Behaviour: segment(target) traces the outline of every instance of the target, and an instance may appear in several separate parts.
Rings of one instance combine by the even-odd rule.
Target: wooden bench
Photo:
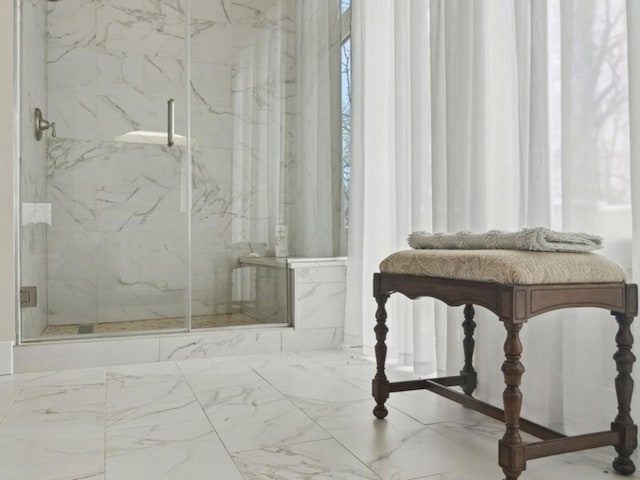
[[[375,347],[377,371],[372,383],[372,393],[376,403],[373,414],[381,420],[389,414],[385,402],[391,392],[426,389],[505,423],[505,434],[499,441],[498,462],[508,480],[516,480],[525,469],[527,460],[564,453],[605,446],[614,446],[617,453],[612,465],[619,474],[630,475],[636,470],[630,457],[637,445],[637,428],[629,414],[633,388],[632,369],[635,357],[631,350],[633,342],[630,326],[637,313],[637,285],[626,283],[624,269],[600,255],[592,253],[556,253],[501,250],[409,250],[392,254],[380,264],[380,273],[374,273],[373,291],[377,304],[375,333],[377,342]],[[520,417],[523,396],[519,387],[525,369],[520,360],[523,348],[519,336],[520,330],[529,319],[549,311],[576,307],[595,307],[609,310],[619,324],[615,340],[618,349],[613,356],[618,374],[614,381],[618,404],[618,412],[609,430],[574,436],[568,436]],[[410,298],[433,297],[451,306],[464,305],[464,365],[458,376],[397,382],[389,382],[385,373],[387,322],[386,302],[392,293],[400,293]],[[502,367],[506,387],[503,394],[503,410],[472,397],[478,377],[472,363],[474,347],[474,305],[485,307],[496,315],[506,328],[506,340],[503,345],[505,358]],[[541,439],[534,442],[524,442],[519,434],[521,430]],[[461,386],[462,392],[448,387]]]

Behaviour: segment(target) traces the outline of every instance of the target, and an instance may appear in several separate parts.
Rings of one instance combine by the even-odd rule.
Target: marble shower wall
[[[21,140],[21,199],[23,204],[30,204],[23,207],[22,213],[23,225],[21,233],[21,286],[37,286],[38,302],[36,307],[23,308],[21,312],[22,335],[27,338],[39,336],[47,325],[47,224],[29,216],[29,207],[34,204],[42,204],[47,202],[46,179],[47,164],[46,157],[47,134],[39,143],[34,136],[34,112],[36,107],[46,109],[46,3],[39,0],[23,0],[21,10],[22,20],[21,44],[23,52],[21,63],[21,128],[24,133]]]
[[[57,124],[58,137],[48,141],[47,200],[53,204],[53,221],[48,233],[49,324],[87,323],[184,315],[187,289],[188,178],[181,148],[116,142],[113,137],[132,130],[166,131],[166,99],[176,99],[176,133],[187,134],[186,5],[184,0],[65,0],[47,4],[47,116]],[[293,142],[292,125],[295,100],[289,92],[295,83],[295,59],[289,48],[295,44],[294,0],[191,0],[191,93],[192,177],[192,314],[227,313],[237,310],[231,294],[233,273],[239,256],[269,248],[270,236],[286,201],[286,165],[292,161]]]
[[[50,139],[49,147],[48,196],[53,206],[53,216],[48,238],[49,296],[49,324],[84,323],[165,316],[177,317],[184,315],[186,278],[186,215],[181,209],[181,151],[162,146],[62,138]]]

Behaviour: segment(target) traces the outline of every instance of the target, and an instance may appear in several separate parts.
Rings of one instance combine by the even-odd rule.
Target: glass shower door
[[[275,258],[274,240],[276,226],[289,225],[289,195],[295,156],[296,76],[296,8],[301,2],[290,0],[252,0],[244,2],[192,0],[191,17],[191,94],[193,187],[191,228],[192,234],[192,328],[236,327],[246,325],[286,325],[288,321],[287,300],[288,292],[286,258]]]
[[[55,2],[22,2],[21,72],[22,78],[21,200],[22,204],[21,281],[26,301],[32,286],[37,294],[36,306],[22,304],[22,340],[81,334],[112,335],[138,332],[187,329],[189,322],[190,249],[189,244],[190,192],[188,153],[188,25],[186,2],[165,2],[149,0],[103,0],[95,3],[82,0],[63,0]],[[36,140],[35,108],[39,107],[45,120],[56,125],[42,131],[42,139]]]

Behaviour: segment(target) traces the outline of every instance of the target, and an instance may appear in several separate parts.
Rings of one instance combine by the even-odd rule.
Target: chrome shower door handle
[[[167,146],[172,147],[174,144],[174,103],[174,99],[169,99],[167,103],[168,103],[168,116],[167,139]]]

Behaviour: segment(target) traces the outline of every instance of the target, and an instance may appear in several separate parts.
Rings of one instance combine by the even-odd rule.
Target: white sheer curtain
[[[381,259],[393,251],[407,248],[406,235],[413,230],[452,232],[462,230],[483,231],[494,228],[512,230],[527,226],[544,226],[570,231],[587,231],[605,237],[605,254],[631,270],[632,249],[637,252],[640,236],[632,237],[632,212],[637,220],[640,202],[637,192],[638,171],[629,159],[640,153],[640,68],[638,64],[640,16],[638,5],[622,0],[436,0],[428,1],[354,0],[352,6],[353,96],[352,158],[346,341],[372,350],[375,304],[371,292],[371,278]],[[613,388],[616,321],[604,311],[583,309],[536,317],[523,329],[525,415],[570,431],[606,427],[615,413]],[[461,366],[462,309],[445,307],[430,300],[411,301],[393,296],[389,306],[389,357],[425,375],[457,373]],[[499,404],[503,387],[501,375],[503,328],[492,314],[477,308],[476,365],[480,376],[479,397]]]
[[[233,217],[231,224],[232,239],[237,255],[253,252],[264,254],[266,249],[273,252],[275,226],[286,222],[287,193],[288,189],[286,169],[294,152],[292,142],[294,126],[291,120],[294,115],[292,84],[295,78],[295,64],[292,54],[295,24],[292,18],[295,10],[288,0],[275,1],[263,13],[269,27],[258,30],[245,40],[249,43],[236,51],[232,68],[232,113],[233,125],[231,142],[232,146],[232,173],[231,210]]]
[[[297,91],[296,154],[294,182],[291,206],[293,255],[309,257],[325,257],[344,254],[344,235],[342,207],[341,157],[340,102],[340,4],[338,0],[301,0],[297,2],[298,28],[296,58],[298,63],[296,79]]]
[[[341,33],[340,5],[338,0],[300,0],[296,2],[297,11],[296,80],[296,154],[293,166],[293,181],[290,205],[292,254],[297,256],[322,257],[344,254],[344,242],[345,230],[342,220],[341,141],[340,74],[340,55]]]
[[[238,254],[253,252],[273,254],[275,226],[283,224],[289,227],[289,251],[292,256],[319,257],[344,254],[345,230],[342,213],[340,73],[341,18],[339,0],[279,0],[260,14],[265,16],[265,26],[256,33],[254,41],[236,52],[232,77],[233,131],[233,147],[232,236]]]

